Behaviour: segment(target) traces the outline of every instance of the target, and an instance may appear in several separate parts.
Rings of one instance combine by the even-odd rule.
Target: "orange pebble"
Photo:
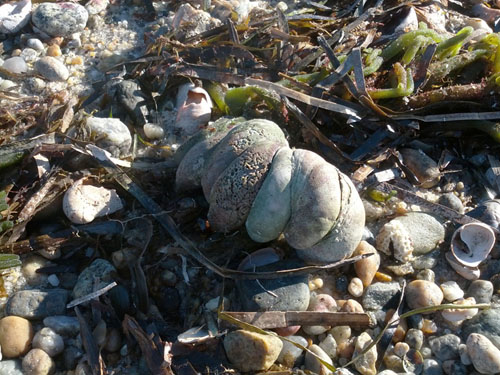
[[[388,282],[392,281],[392,277],[390,275],[380,272],[376,272],[375,277],[378,281],[384,282]]]
[[[81,56],[75,56],[77,57],[73,57],[70,62],[71,65],[81,65],[83,64],[83,60]]]
[[[60,45],[54,44],[47,48],[47,55],[50,56],[54,57],[61,56],[61,50],[59,46]]]

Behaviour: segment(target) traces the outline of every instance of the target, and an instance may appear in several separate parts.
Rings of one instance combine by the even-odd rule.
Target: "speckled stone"
[[[460,338],[453,334],[447,334],[442,336],[436,337],[429,340],[429,344],[433,353],[436,357],[442,361],[450,360],[451,359],[455,359],[459,357],[459,352]]]
[[[70,37],[72,33],[80,32],[85,28],[88,18],[88,12],[84,7],[75,3],[63,2],[61,3],[42,3],[36,8],[32,15],[32,21],[35,26],[42,31],[52,36]]]
[[[483,335],[489,339],[496,347],[500,348],[500,309],[494,308],[486,309],[481,311],[475,316],[471,319],[464,322],[462,328],[462,339],[466,340],[470,334],[475,333]]]
[[[228,333],[223,342],[226,353],[231,363],[239,370],[245,372],[267,370],[275,362],[279,355],[283,346],[282,342],[278,337],[269,335],[264,335],[248,331],[240,330]]]
[[[308,352],[306,352],[304,366],[305,369],[317,374],[329,375],[333,373],[325,367],[316,357],[312,355]],[[333,364],[331,359],[318,345],[312,344],[308,349],[317,356],[329,364]]]
[[[50,56],[46,56],[41,58],[35,62],[35,70],[41,75],[50,81],[66,81],[69,77],[69,72],[65,65],[62,62],[55,58]]]
[[[396,293],[400,291],[400,285],[395,282],[383,283],[385,282],[377,282],[367,287],[364,294],[362,301],[362,305],[365,310],[378,310],[382,308]]]
[[[303,350],[295,346],[287,341],[283,341],[283,347],[278,357],[277,362],[282,364],[288,367],[293,367],[295,362],[303,352]],[[308,342],[304,337],[300,336],[293,336],[293,335],[286,338],[307,348]]]
[[[117,271],[114,266],[109,262],[103,259],[97,259],[81,272],[79,276],[76,284],[73,290],[73,298],[80,298],[92,292],[94,287],[94,278],[98,276],[100,281],[97,286],[97,290],[103,288],[113,281],[113,278],[112,274]],[[52,315],[58,315],[57,313]]]
[[[8,315],[14,315],[30,319],[42,319],[48,316],[55,315],[59,315],[65,313],[66,309],[66,303],[68,299],[68,291],[64,289],[47,289],[45,290],[34,289],[18,291],[9,298],[6,307],[6,311]]]
[[[3,1],[4,4],[0,6],[0,33],[9,34],[13,34],[18,32],[29,22],[31,11],[32,5],[30,0],[23,0],[11,3]]]
[[[418,350],[422,347],[424,338],[423,332],[420,329],[410,328],[406,334],[405,338],[405,342],[413,349]]]
[[[469,375],[469,373],[467,369],[464,364],[463,364],[458,360],[448,360],[443,362],[442,367],[445,374],[450,375]]]
[[[494,290],[493,284],[487,280],[474,280],[470,285],[466,293],[466,297],[474,297],[477,303],[490,303]]]
[[[24,375],[49,375],[55,373],[55,364],[54,362],[47,353],[40,349],[35,348],[28,352],[24,358],[23,357],[22,366]]]

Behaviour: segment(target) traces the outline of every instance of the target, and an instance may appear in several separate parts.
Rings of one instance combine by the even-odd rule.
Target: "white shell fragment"
[[[407,262],[413,259],[412,253],[414,249],[412,241],[408,232],[404,226],[397,219],[393,219],[382,227],[376,239],[376,248],[388,255],[391,255],[391,244],[394,251],[394,258],[401,262]]]
[[[30,18],[32,5],[30,0],[22,0],[15,3],[10,3],[4,4],[0,6],[0,33],[10,34],[15,33],[19,31],[28,23]]]
[[[78,181],[66,191],[63,200],[63,210],[65,214],[72,223],[79,224],[84,224],[92,222],[96,218],[113,213],[123,208],[122,202],[115,190],[107,189],[103,187],[97,187],[90,185],[83,185],[84,178]]]
[[[451,244],[451,251],[458,262],[468,267],[477,267],[480,263],[486,259],[495,243],[495,235],[490,226],[482,223],[469,223],[463,225],[455,231],[452,237]]]
[[[467,319],[470,319],[475,316],[478,312],[478,308],[473,308],[471,309],[447,309],[442,311],[441,313],[444,319],[450,322],[455,323],[459,323]],[[452,304],[459,306],[469,306],[477,304],[474,297],[469,297],[469,298],[457,300]]]
[[[451,251],[448,251],[445,255],[446,259],[452,268],[461,276],[468,280],[477,280],[480,276],[480,270],[476,267],[468,267],[461,263],[457,260]]]
[[[200,343],[214,337],[208,330],[208,329],[203,326],[197,326],[192,328],[178,335],[177,339],[180,343],[185,344],[189,344]]]
[[[210,120],[212,107],[212,102],[208,93],[202,87],[196,87],[191,83],[187,83],[179,87],[178,93],[176,101],[178,110],[175,127],[180,129],[184,135],[191,135],[200,130],[200,127],[206,124]]]

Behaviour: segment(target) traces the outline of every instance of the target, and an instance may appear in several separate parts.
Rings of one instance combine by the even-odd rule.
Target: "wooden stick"
[[[356,328],[365,328],[371,326],[371,321],[368,315],[364,313],[330,312],[298,311],[289,311],[245,312],[229,312],[225,311],[224,313],[244,322],[263,329],[278,328],[301,325],[309,326],[312,325],[321,325],[336,326],[347,325]],[[225,328],[232,326],[229,322],[223,321],[219,323]]]

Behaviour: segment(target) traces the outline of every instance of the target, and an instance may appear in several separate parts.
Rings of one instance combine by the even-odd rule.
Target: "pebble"
[[[429,281],[423,280],[414,280],[407,285],[405,298],[410,308],[415,309],[426,307],[435,306],[440,305],[443,299],[443,293],[439,287],[434,283]]]
[[[500,348],[500,309],[496,308],[481,310],[476,316],[471,319],[464,322],[462,328],[462,337],[465,341],[471,333],[477,333],[486,336],[495,346]]]
[[[110,329],[106,339],[106,343],[105,344],[104,349],[109,352],[116,352],[120,350],[122,343],[122,338],[120,330],[116,328],[111,328],[113,329]]]
[[[359,261],[354,264],[354,268],[357,276],[362,282],[364,287],[369,286],[372,282],[380,266],[380,255],[374,247],[365,241],[361,241],[355,251],[353,255],[354,256],[365,254],[375,254]]]
[[[500,200],[496,199],[488,200],[480,204],[474,209],[467,213],[467,215],[477,219],[493,227],[494,228],[499,229],[500,219]]]
[[[22,361],[20,360],[4,360],[0,361],[0,374],[5,375],[24,375],[22,368]]]
[[[34,62],[38,57],[38,52],[35,50],[31,48],[24,48],[21,53],[20,56],[21,57],[26,61],[24,62]]]
[[[63,211],[66,216],[72,223],[79,224],[86,224],[91,222],[96,218],[108,215],[117,212],[123,208],[123,204],[121,199],[114,189],[110,189],[84,184],[85,178],[82,178],[74,183],[65,193],[63,199]]]
[[[442,367],[441,363],[435,360],[436,359],[430,359],[428,358],[423,360],[423,370],[422,375],[442,375],[443,373]]]
[[[47,353],[51,358],[61,353],[64,349],[64,341],[62,337],[50,328],[45,327],[38,331],[34,336],[32,344],[33,348],[37,348],[41,349]]]
[[[31,38],[27,40],[26,45],[28,47],[33,49],[37,51],[42,51],[44,48],[44,46],[40,39],[35,38]]]
[[[401,358],[402,358],[409,352],[410,348],[410,346],[405,342],[397,342],[394,346],[394,354],[395,354]]]
[[[462,363],[467,366],[472,364],[470,357],[467,351],[467,345],[462,343],[462,344],[459,345],[459,352],[460,358]]]
[[[433,353],[439,360],[444,361],[452,359],[455,359],[459,357],[459,352],[460,338],[453,334],[447,334],[442,336],[436,337],[429,339],[429,344]]]
[[[376,367],[376,362],[378,357],[376,344],[365,353],[359,359],[354,362],[355,368],[363,375],[376,375],[377,372]],[[372,341],[372,339],[368,333],[362,332],[358,337],[356,341],[353,357],[356,357],[364,351]]]
[[[152,123],[148,123],[144,124],[143,129],[145,136],[150,139],[160,139],[164,137],[165,132],[162,126]]]
[[[253,280],[246,280],[238,281],[237,284],[241,302],[245,311],[306,311],[309,305],[310,294],[308,284],[308,279],[307,275],[300,276],[285,277],[257,281]],[[282,269],[298,268],[303,266],[302,262],[292,261],[281,261],[260,267],[256,267],[256,271],[276,271]],[[272,295],[268,291],[273,293]]]
[[[438,203],[440,204],[450,208],[462,214],[464,213],[464,207],[462,202],[459,197],[458,197],[453,193],[448,193],[444,194],[439,198]]]
[[[72,293],[74,299],[76,299],[87,295],[94,291],[94,280],[97,276],[99,278],[99,282],[96,287],[96,289],[102,289],[113,281],[113,275],[116,271],[115,267],[109,262],[100,258],[95,260],[86,268],[81,272]]]
[[[49,316],[43,319],[43,324],[51,329],[56,333],[60,335],[67,336],[75,336],[80,330],[80,326],[77,318],[64,315],[56,315],[54,316]]]
[[[325,352],[330,358],[335,359],[337,355],[337,343],[335,339],[331,333],[330,333],[326,335],[326,336],[319,344],[319,345]]]
[[[30,348],[34,333],[33,328],[30,322],[23,318],[15,316],[8,316],[0,319],[0,345],[3,358],[16,358],[26,353]]]
[[[34,66],[36,71],[45,78],[50,81],[66,81],[69,77],[69,72],[65,65],[61,62],[55,58],[51,56],[45,56],[36,61]]]
[[[441,313],[444,319],[453,324],[461,324],[464,320],[469,319],[475,316],[478,312],[478,308],[460,309],[450,309],[442,310]],[[468,306],[477,304],[474,297],[469,297],[465,299],[460,299],[453,302],[454,305],[461,306]]]
[[[466,368],[460,361],[456,360],[448,360],[443,362],[442,367],[445,374],[450,375],[469,375],[469,374]]]
[[[229,361],[239,370],[244,372],[268,370],[278,357],[283,347],[283,343],[278,337],[269,335],[264,335],[248,331],[238,330],[229,333],[225,336],[223,344]]]
[[[440,243],[444,241],[445,233],[445,229],[442,223],[435,217],[429,214],[418,212],[408,212],[406,215],[397,217],[397,219],[405,228],[409,234],[409,236],[412,240],[413,246],[413,255],[420,255],[425,254],[435,249]]]
[[[22,29],[28,23],[30,18],[32,5],[30,0],[23,0],[12,3],[6,3],[0,6],[0,33],[8,34],[12,34],[16,33]]]
[[[59,286],[60,282],[59,279],[56,274],[52,274],[47,277],[47,281],[49,282],[51,286],[55,287]]]
[[[438,249],[425,254],[420,256],[415,257],[411,263],[413,267],[417,270],[429,269],[433,269],[437,264],[440,258],[441,254],[440,250]]]
[[[337,305],[335,300],[330,295],[326,294],[313,294],[310,299],[308,309],[308,311],[325,312],[333,312],[337,311]],[[310,335],[317,335],[321,334],[325,332],[331,328],[330,326],[319,326],[303,326],[302,328],[304,332]]]
[[[364,312],[362,305],[357,301],[353,299],[348,299],[342,306],[340,310],[341,312],[362,313]]]
[[[413,328],[410,328],[407,333],[405,337],[405,341],[409,346],[411,348],[416,350],[420,350],[423,344],[424,338],[423,332],[421,330]]]
[[[25,375],[47,375],[55,373],[55,363],[46,352],[40,349],[35,348],[29,351],[23,359],[22,364],[22,368]]]
[[[311,352],[313,353],[327,363],[333,365],[332,359],[317,345],[314,344],[309,347],[309,352],[306,352],[305,358],[304,365],[305,370],[309,370],[313,373],[325,375],[330,375],[333,373],[329,369],[320,362],[319,362],[317,358],[310,353]]]
[[[281,351],[277,359],[277,362],[282,364],[287,367],[293,367],[294,364],[303,352],[303,350],[295,346],[291,343],[287,341],[282,340],[283,346]],[[306,347],[308,346],[308,340],[301,336],[296,336],[292,335],[287,337],[287,339]]]
[[[62,53],[60,48],[59,45],[55,44],[52,45],[48,47],[46,52],[47,56],[56,57],[61,56]]]
[[[68,299],[68,291],[64,289],[47,289],[45,290],[37,289],[19,291],[12,295],[9,299],[6,306],[6,313],[9,315],[14,315],[30,319],[42,319],[48,316],[55,315],[59,315],[64,313],[66,309],[66,303]]]
[[[25,61],[22,57],[18,56],[14,56],[5,60],[2,65],[2,68],[12,73],[17,74],[22,74],[27,72],[28,68],[28,67]]]
[[[435,272],[430,269],[425,269],[420,271],[419,271],[416,276],[416,278],[420,280],[424,280],[432,282],[436,281],[435,280]]]
[[[89,13],[90,14],[92,15],[97,14],[105,10],[109,4],[109,0],[90,0],[85,6],[85,7]]]
[[[439,285],[443,293],[444,299],[445,299],[450,302],[452,302],[458,299],[463,298],[464,294],[464,292],[457,283],[456,281],[447,281]]]
[[[352,279],[351,280],[348,287],[348,289],[349,293],[354,297],[358,297],[362,296],[363,292],[363,283],[361,279],[356,277]]]
[[[37,272],[37,270],[48,265],[49,261],[41,256],[35,255],[30,255],[23,259],[22,270],[23,275],[25,278],[27,283],[32,286],[46,286],[47,282],[47,274]]]
[[[114,118],[108,118],[88,117],[86,121],[86,126],[99,140],[96,145],[110,152],[113,156],[117,157],[128,154],[132,143],[132,138],[128,128],[121,120]]]
[[[350,326],[334,326],[329,332],[333,337],[335,340],[337,344],[347,341],[351,336],[352,332]]]
[[[477,333],[471,333],[468,337],[466,342],[467,348],[467,352],[475,369],[482,374],[495,374],[500,372],[500,350],[486,337]]]
[[[494,290],[492,282],[485,280],[476,280],[472,282],[467,290],[466,297],[474,297],[476,303],[490,303]]]
[[[146,105],[147,96],[143,93],[141,88],[137,82],[133,80],[122,80],[112,87],[115,92],[115,97],[117,101],[132,119],[137,126],[141,126],[145,125],[148,112]],[[164,129],[160,127],[162,131]]]
[[[81,32],[85,27],[89,16],[87,10],[82,6],[78,4],[67,2],[63,2],[61,3],[42,3],[36,8],[32,15],[32,21],[35,26],[43,32],[52,36],[70,37],[74,32]]]
[[[362,301],[362,305],[365,310],[379,310],[401,289],[399,283],[395,282],[379,282],[372,284],[366,288]]]

